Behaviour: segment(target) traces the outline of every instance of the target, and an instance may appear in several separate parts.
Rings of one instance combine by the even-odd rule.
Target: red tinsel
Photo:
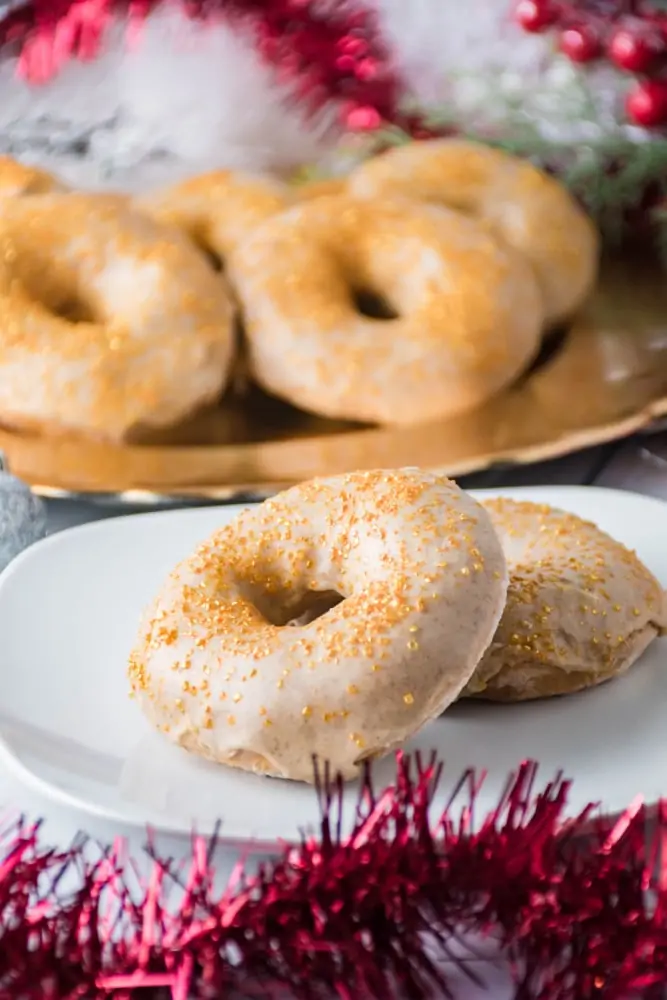
[[[183,9],[190,18],[212,21],[223,17],[255,35],[260,53],[277,71],[280,78],[293,84],[296,96],[311,113],[334,101],[341,111],[346,127],[357,131],[377,128],[384,121],[412,128],[412,121],[402,117],[399,110],[400,83],[392,68],[390,56],[377,31],[373,14],[368,10],[341,4],[324,13],[322,4],[313,0],[181,0]],[[47,82],[71,57],[86,61],[97,57],[107,27],[114,13],[128,16],[130,33],[135,33],[160,0],[34,0],[10,12],[0,23],[0,45],[11,43],[20,46],[19,72],[33,83]]]
[[[662,854],[667,831],[667,806],[658,807],[655,831],[647,838],[647,815],[637,801],[617,821],[594,819],[592,806],[574,822],[563,819],[569,783],[559,778],[534,794],[535,766],[527,763],[510,779],[499,807],[477,824],[473,819],[477,787],[473,773],[465,773],[444,815],[431,816],[433,795],[442,771],[437,762],[399,758],[396,784],[377,795],[368,773],[361,791],[354,829],[349,838],[340,836],[341,784],[325,779],[318,786],[322,812],[321,830],[251,877],[239,866],[224,890],[214,889],[213,844],[196,838],[187,871],[152,853],[152,873],[144,884],[118,844],[90,859],[91,846],[80,839],[65,852],[42,845],[38,825],[21,824],[4,832],[0,864],[0,996],[14,1000],[71,1000],[75,998],[171,996],[175,1000],[215,997],[325,998],[383,1000],[449,995],[446,968],[436,958],[456,952],[456,964],[474,980],[479,978],[466,958],[466,937],[490,935],[515,971],[517,1000],[626,1000],[667,982],[667,885]],[[69,878],[79,888],[65,889]]]

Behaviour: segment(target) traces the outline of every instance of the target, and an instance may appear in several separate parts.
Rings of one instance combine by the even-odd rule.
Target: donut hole
[[[200,249],[212,269],[217,273],[223,274],[225,271],[225,263],[222,257],[217,254],[209,247],[200,244]]]
[[[384,295],[368,288],[352,288],[351,294],[354,307],[358,313],[367,318],[384,321],[398,319],[399,314]]]
[[[343,595],[333,590],[318,591],[314,590],[308,590],[297,599],[282,605],[279,600],[269,601],[256,601],[256,605],[267,620],[272,624],[279,627],[302,627],[311,623],[320,618],[341,603],[344,599]]]
[[[92,303],[82,296],[72,282],[62,281],[61,276],[51,275],[42,273],[40,280],[36,280],[33,275],[21,276],[23,286],[32,300],[39,303],[54,316],[73,324],[88,324],[98,322],[98,317]]]
[[[95,323],[96,317],[89,303],[75,296],[69,296],[63,301],[58,303],[50,309],[52,312],[59,317],[73,324],[88,323]]]
[[[212,247],[205,233],[194,226],[189,233],[190,238],[215,273],[224,274],[225,270],[225,261]]]

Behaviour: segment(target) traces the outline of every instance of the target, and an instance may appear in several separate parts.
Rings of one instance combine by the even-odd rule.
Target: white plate
[[[173,565],[214,529],[235,515],[238,508],[208,508],[124,517],[78,528],[51,537],[23,553],[0,578],[0,634],[2,638],[0,730],[0,757],[26,784],[60,802],[117,823],[150,824],[175,833],[210,830],[217,818],[223,819],[222,837],[233,844],[253,838],[265,844],[296,837],[299,828],[317,823],[318,811],[313,789],[205,764],[175,748],[151,730],[129,695],[125,669],[140,613]],[[479,801],[480,814],[493,807],[509,771],[526,758],[539,760],[543,782],[561,768],[575,780],[570,806],[575,811],[593,799],[612,812],[621,810],[640,792],[651,802],[667,792],[667,640],[659,640],[626,677],[578,696],[518,706],[460,705],[426,728],[408,748],[437,749],[448,765],[442,795],[468,766],[490,771]],[[506,495],[551,503],[596,521],[603,529],[636,550],[662,582],[667,585],[667,504],[632,494],[588,488],[566,487],[507,490]],[[394,763],[387,760],[377,767],[377,783],[390,782]],[[357,796],[354,784],[345,793],[352,807]]]

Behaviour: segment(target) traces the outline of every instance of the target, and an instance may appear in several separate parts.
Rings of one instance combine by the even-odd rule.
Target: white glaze
[[[541,288],[547,321],[553,323],[561,321],[573,313],[587,297],[597,278],[599,242],[594,225],[562,185],[524,160],[474,143],[453,139],[414,143],[397,147],[359,166],[350,176],[349,189],[355,196],[366,197],[405,195],[468,212],[489,224],[494,233],[524,255],[533,266]]]
[[[385,755],[442,712],[460,693],[491,639],[504,605],[508,577],[502,551],[485,510],[448,480],[433,473],[403,470],[352,474],[303,484],[237,516],[176,568],[146,614],[129,666],[133,689],[145,713],[173,742],[209,759],[258,772],[304,781],[312,780],[312,754],[353,778],[362,759]],[[344,599],[313,621],[313,603],[329,591]]]
[[[496,635],[464,693],[501,701],[517,701],[573,692],[595,685],[625,672],[667,625],[667,605],[662,587],[636,555],[601,531],[595,524],[547,506],[498,498],[485,503],[511,569],[507,603]]]
[[[200,406],[216,399],[226,384],[233,350],[232,305],[226,286],[178,231],[165,228],[131,210],[122,198],[70,194],[42,194],[4,204],[0,220],[0,417],[11,424],[73,430],[118,441],[139,426],[169,426]],[[71,310],[82,314],[68,319]]]
[[[537,353],[544,318],[539,289],[529,264],[475,221],[453,211],[403,199],[369,201],[325,195],[292,208],[260,225],[229,259],[229,274],[243,310],[252,376],[269,391],[302,408],[330,417],[387,424],[413,424],[440,419],[475,407],[514,380]],[[399,316],[381,321],[362,315],[353,303],[353,286],[385,296]]]

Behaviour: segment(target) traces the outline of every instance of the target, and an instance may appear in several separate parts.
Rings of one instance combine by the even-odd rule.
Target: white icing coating
[[[174,225],[188,233],[199,245],[223,259],[258,224],[287,207],[290,200],[290,188],[274,178],[221,170],[198,175],[180,183],[143,196],[135,201],[136,206],[160,222]]]
[[[464,693],[497,701],[516,701],[569,693],[599,684],[627,670],[667,624],[667,606],[663,589],[637,556],[591,523],[571,514],[539,504],[500,498],[484,502],[504,550],[511,573],[506,607],[496,635]]]
[[[599,240],[593,223],[561,184],[526,161],[478,144],[454,139],[414,143],[398,147],[357,167],[350,177],[349,188],[354,195],[365,197],[408,196],[467,212],[489,224],[495,234],[526,256],[534,268],[543,295],[546,317],[550,323],[561,321],[571,315],[590,293],[597,277]]]
[[[168,426],[219,396],[227,381],[233,348],[232,305],[226,286],[178,231],[163,227],[131,210],[121,198],[67,194],[42,194],[5,203],[0,218],[0,418],[14,425],[66,429],[119,440],[138,427]]]
[[[46,171],[25,165],[10,157],[0,155],[0,198],[5,199],[20,196],[27,196],[61,191],[65,192],[66,188],[59,179]]]
[[[485,510],[450,481],[434,473],[401,470],[358,473],[305,483],[243,513],[208,540],[174,570],[145,616],[128,668],[134,693],[150,720],[178,745],[212,760],[261,773],[304,781],[312,780],[312,754],[353,778],[362,759],[386,755],[445,709],[458,696],[491,639],[504,605],[508,577],[502,551]]]
[[[267,389],[304,409],[331,417],[390,424],[413,424],[441,418],[473,408],[510,383],[527,366],[538,349],[544,317],[539,289],[529,263],[494,238],[480,223],[447,209],[400,199],[365,200],[324,195],[297,206],[259,226],[229,259],[229,275],[243,309],[252,375]],[[397,318],[381,320],[360,313],[352,296],[355,289],[380,294],[394,309]]]

